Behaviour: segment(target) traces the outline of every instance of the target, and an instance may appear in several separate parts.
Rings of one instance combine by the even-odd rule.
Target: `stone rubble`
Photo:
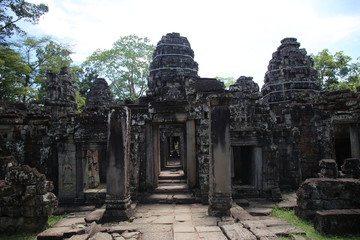
[[[58,205],[58,200],[54,193],[51,192],[54,188],[52,181],[47,181],[44,174],[40,174],[37,170],[26,165],[9,167],[5,180],[0,180],[0,232],[38,231],[44,228],[47,224],[48,216],[52,214]],[[9,158],[13,162],[13,158]]]

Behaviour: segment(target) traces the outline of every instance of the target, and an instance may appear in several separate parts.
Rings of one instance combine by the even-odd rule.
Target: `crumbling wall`
[[[303,182],[297,192],[297,200],[296,215],[304,219],[314,219],[315,215],[317,211],[337,209],[356,209],[360,208],[360,180],[352,177],[359,177],[360,167],[360,159],[346,159],[345,163],[342,167],[343,172],[339,171],[335,159],[322,159],[319,163],[320,171],[318,175],[320,178],[310,178]]]
[[[353,208],[356,209],[360,208],[360,179],[340,178],[336,179],[326,178],[309,178],[302,184],[297,193],[297,202],[296,215],[303,219],[313,219],[315,215],[316,211],[322,210],[341,209],[349,209]]]
[[[35,231],[40,230],[46,226],[49,214],[50,216],[56,208],[58,203],[56,196],[51,192],[54,187],[52,181],[47,181],[44,174],[40,174],[37,170],[26,165],[14,166],[8,169],[5,180],[0,180],[0,232],[7,231]]]
[[[130,124],[131,129],[130,138],[130,151],[129,162],[130,164],[129,169],[130,193],[133,200],[137,200],[139,192],[146,190],[146,123],[149,119],[148,111],[147,106],[139,105],[135,106],[128,106],[130,110],[131,117]]]

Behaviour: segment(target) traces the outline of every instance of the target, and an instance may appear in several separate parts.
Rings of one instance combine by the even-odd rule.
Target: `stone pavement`
[[[144,240],[195,240],[199,239],[208,240],[226,240],[231,239],[258,240],[272,240],[279,239],[278,236],[290,236],[291,234],[304,235],[304,232],[292,226],[287,222],[268,215],[271,209],[276,205],[260,200],[251,200],[249,206],[245,209],[235,204],[231,210],[233,216],[229,217],[212,217],[207,214],[208,206],[200,204],[143,204],[137,205],[134,211],[134,216],[130,221],[100,225],[94,222],[90,224],[85,222],[84,217],[90,213],[89,208],[82,212],[68,214],[65,218],[61,220],[53,227],[38,235],[38,240],[59,239],[99,239],[119,240],[128,239],[135,240],[139,239]],[[98,209],[96,213],[103,211],[103,209]]]

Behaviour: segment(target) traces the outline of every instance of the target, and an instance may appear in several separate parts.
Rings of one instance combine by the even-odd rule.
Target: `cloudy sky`
[[[29,0],[29,2],[44,3],[49,6],[49,11],[36,26],[26,25],[26,31],[33,35],[48,35],[73,45],[73,60],[78,63],[82,62],[97,49],[107,49],[121,36],[132,34],[150,38],[153,44],[157,43],[164,34],[171,32],[177,32],[188,38],[195,53],[195,59],[199,65],[199,76],[204,77],[213,77],[217,76],[226,77],[253,76],[255,80],[261,87],[268,63],[283,38],[295,36],[308,53],[317,53],[327,47],[332,53],[343,50],[345,54],[349,55],[354,59],[360,56],[360,0],[220,0],[177,0]]]

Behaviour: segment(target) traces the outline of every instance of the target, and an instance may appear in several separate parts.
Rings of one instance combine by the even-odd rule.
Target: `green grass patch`
[[[297,227],[305,232],[306,232],[306,237],[313,240],[360,240],[360,236],[359,235],[355,236],[343,236],[325,235],[321,234],[315,230],[312,222],[303,220],[298,218],[295,214],[294,210],[275,208],[272,210],[271,216],[273,216],[287,221],[292,225]],[[283,238],[283,240],[286,240],[290,238],[288,238]]]
[[[0,240],[36,240],[37,235],[43,231],[38,231],[40,232],[30,232],[12,233],[0,233]],[[58,221],[64,217],[64,215],[50,215],[48,219],[48,224],[47,228],[51,227],[57,223]]]

